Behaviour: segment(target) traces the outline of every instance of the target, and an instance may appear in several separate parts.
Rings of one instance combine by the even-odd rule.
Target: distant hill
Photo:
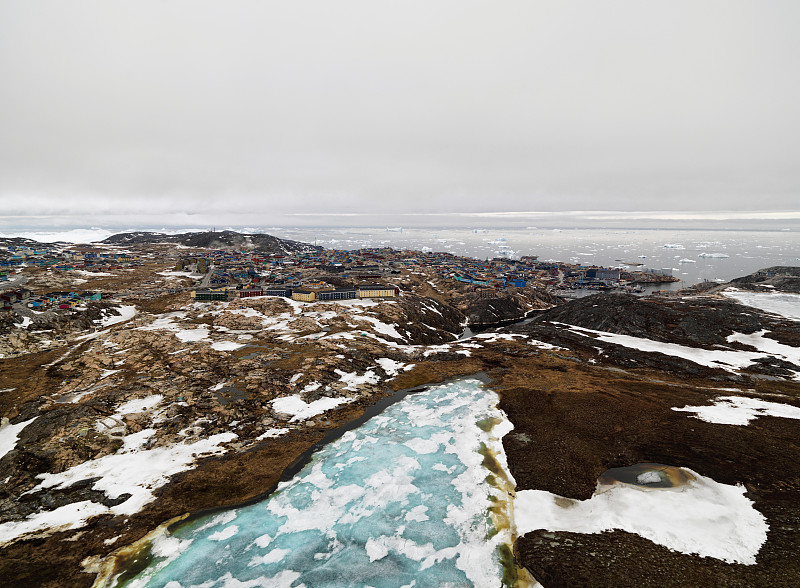
[[[53,243],[45,243],[26,238],[18,237],[0,237],[0,247],[7,247],[11,246],[18,247],[25,246],[35,248],[45,245],[53,245]]]
[[[148,243],[173,243],[193,247],[214,248],[221,247],[250,248],[269,253],[294,253],[319,251],[321,247],[291,240],[283,239],[266,234],[245,234],[232,231],[223,231],[219,232],[205,231],[170,235],[156,232],[132,232],[116,234],[105,239],[100,243],[115,245],[141,244]]]

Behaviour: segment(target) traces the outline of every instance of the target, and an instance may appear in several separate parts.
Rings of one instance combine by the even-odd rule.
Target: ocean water
[[[440,251],[482,259],[504,256],[518,258],[524,255],[537,255],[540,260],[552,260],[579,264],[615,267],[624,263],[641,264],[640,268],[670,269],[673,275],[683,281],[676,286],[687,286],[706,280],[726,281],[774,265],[800,265],[800,241],[797,231],[777,230],[742,231],[729,230],[597,229],[479,228],[417,228],[384,227],[380,228],[326,228],[268,229],[277,236],[313,243],[326,247],[348,250],[366,247],[391,247],[399,249]]]
[[[511,544],[509,491],[514,487],[509,478],[500,439],[512,427],[496,406],[499,397],[474,379],[439,386],[408,396],[316,453],[297,475],[259,503],[201,517],[153,540],[151,565],[125,585],[177,588],[239,586],[333,587],[472,586],[502,586],[504,550]]]

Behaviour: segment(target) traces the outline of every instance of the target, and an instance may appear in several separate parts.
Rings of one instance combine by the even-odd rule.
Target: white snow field
[[[766,539],[768,526],[764,517],[744,495],[745,487],[725,485],[691,471],[695,479],[675,488],[649,488],[621,483],[600,487],[590,499],[583,501],[567,499],[545,491],[535,490],[518,490],[514,506],[514,514],[519,535],[538,529],[582,533],[596,533],[617,529],[637,534],[667,548],[684,553],[711,557],[733,563],[754,564],[756,555]]]

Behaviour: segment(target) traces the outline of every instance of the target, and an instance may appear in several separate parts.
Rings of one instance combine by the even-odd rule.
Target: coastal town
[[[432,279],[453,281],[470,287],[484,297],[496,297],[506,291],[546,290],[556,295],[568,295],[576,290],[642,292],[642,284],[678,282],[667,271],[624,265],[615,268],[538,260],[537,256],[522,256],[519,260],[502,257],[480,260],[442,252],[414,252],[391,249],[321,250],[279,254],[250,249],[190,248],[192,253],[164,244],[134,245],[136,251],[113,245],[98,244],[71,246],[61,244],[37,248],[29,245],[8,245],[0,250],[0,301],[3,309],[26,308],[37,310],[82,310],[87,302],[115,296],[136,295],[148,297],[189,292],[198,302],[257,296],[279,296],[307,302],[332,300],[398,296],[412,274],[426,274]],[[162,279],[145,280],[135,288],[119,288],[119,281],[107,280],[97,291],[80,289],[48,290],[46,285],[68,283],[73,286],[93,280],[134,273],[145,265],[149,268],[157,265]]]

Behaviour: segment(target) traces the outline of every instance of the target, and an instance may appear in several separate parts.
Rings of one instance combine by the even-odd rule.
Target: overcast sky
[[[0,216],[0,232],[15,227],[104,224],[157,226],[347,224],[365,214],[411,226],[413,218],[392,215],[459,212],[800,210],[800,1],[772,1],[458,1],[76,0],[0,0]]]

